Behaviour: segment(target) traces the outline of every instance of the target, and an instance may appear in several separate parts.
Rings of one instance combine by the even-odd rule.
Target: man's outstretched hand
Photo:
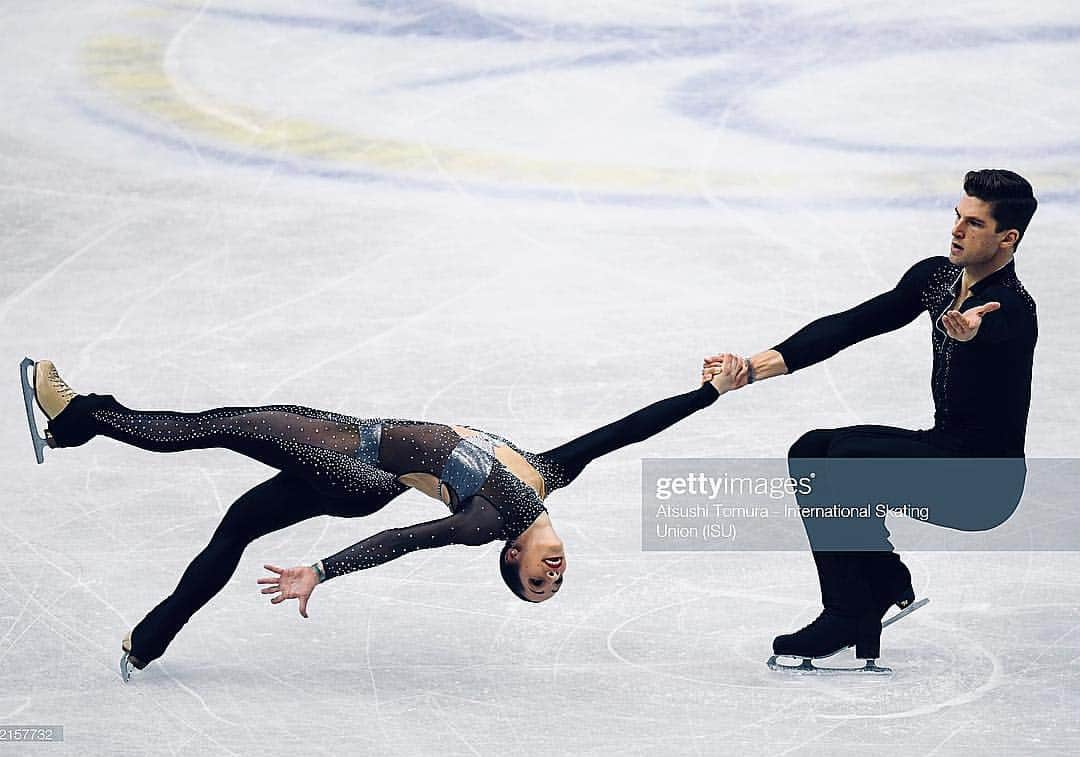
[[[748,380],[748,362],[742,357],[728,353],[706,357],[703,366],[701,379],[702,383],[710,382],[721,395],[731,390],[740,388],[746,385]]]
[[[271,599],[271,604],[277,604],[287,599],[299,598],[299,612],[304,618],[308,618],[307,609],[307,604],[313,590],[318,583],[318,577],[313,569],[305,566],[293,567],[285,569],[272,565],[266,564],[264,568],[276,574],[275,576],[260,578],[257,584],[270,584],[260,592],[266,594],[279,594]]]
[[[950,310],[942,316],[941,321],[946,333],[952,338],[958,341],[965,342],[974,338],[981,324],[983,316],[1000,308],[1000,303],[995,301],[961,312],[957,310]]]

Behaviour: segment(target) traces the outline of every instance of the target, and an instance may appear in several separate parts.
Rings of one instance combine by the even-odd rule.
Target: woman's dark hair
[[[515,563],[508,563],[505,558],[508,551],[514,544],[514,540],[511,539],[506,542],[499,555],[500,571],[502,578],[509,589],[517,596],[524,601],[534,603],[525,594],[525,590],[520,578],[519,565]]]
[[[1033,189],[1028,181],[1014,172],[1000,169],[986,169],[975,171],[969,171],[964,178],[964,192],[971,197],[975,197],[990,204],[991,214],[996,223],[995,233],[1010,229],[1016,229],[1019,235],[1013,249],[1016,250],[1037,207],[1037,201],[1033,194]]]

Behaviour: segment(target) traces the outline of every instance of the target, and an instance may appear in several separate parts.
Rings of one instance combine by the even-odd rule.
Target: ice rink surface
[[[499,544],[422,552],[327,584],[312,595],[309,620],[257,593],[262,563],[307,564],[384,528],[442,516],[438,503],[411,492],[369,519],[316,518],[253,543],[230,584],[181,633],[165,656],[124,687],[115,669],[122,636],[171,589],[231,502],[274,471],[223,449],[159,455],[103,439],[34,462],[14,373],[21,357],[51,358],[78,392],[110,393],[133,408],[197,410],[224,405],[293,403],[351,414],[468,423],[542,450],[662,397],[693,388],[703,354],[765,350],[809,321],[889,289],[915,260],[944,253],[965,170],[1006,166],[1030,178],[1042,203],[1016,257],[1018,274],[1038,303],[1040,323],[1027,442],[1029,457],[1079,457],[1075,235],[1080,174],[1080,6],[1073,2],[596,2],[96,2],[7,3],[0,12],[0,260],[0,346],[8,372],[0,438],[0,724],[63,724],[63,745],[0,745],[1,754],[828,755],[1070,754],[1080,750],[1080,556],[1070,552],[903,552],[928,607],[884,634],[882,662],[897,670],[891,681],[784,678],[763,665],[773,636],[808,623],[820,605],[809,552],[659,553],[640,550],[641,457],[781,457],[804,430],[869,422],[920,428],[931,425],[929,319],[849,349],[820,365],[734,393],[664,434],[599,461],[546,504],[569,552],[566,588],[555,601],[531,607],[509,596],[495,571]]]

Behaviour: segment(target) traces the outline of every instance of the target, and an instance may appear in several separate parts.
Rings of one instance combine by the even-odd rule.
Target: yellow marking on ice
[[[300,119],[279,119],[240,104],[218,107],[200,93],[200,100],[214,107],[199,109],[182,98],[164,71],[165,48],[162,42],[126,36],[103,36],[90,41],[84,49],[84,64],[92,82],[133,108],[198,135],[253,151],[271,151],[311,160],[364,167],[392,173],[421,174],[516,185],[558,187],[566,190],[635,191],[686,197],[701,197],[705,192],[720,199],[753,196],[779,188],[806,187],[835,188],[830,174],[744,172],[702,175],[694,171],[535,159],[494,152],[433,146],[424,143],[364,136]],[[900,175],[871,174],[876,184],[891,195],[952,191],[958,178],[954,173],[918,171]],[[1077,178],[1075,171],[1061,173],[1051,187],[1043,180],[1044,191],[1075,186]]]
[[[164,47],[158,42],[136,38],[111,36],[92,40],[85,48],[84,61],[92,82],[138,110],[207,137],[251,149],[272,149],[307,159],[359,165],[394,172],[447,174],[481,180],[525,184],[560,184],[570,187],[599,189],[628,188],[667,190],[698,194],[699,183],[684,172],[606,165],[592,165],[524,158],[507,154],[431,146],[421,143],[364,136],[330,128],[300,119],[275,119],[251,108],[229,105],[227,111],[235,116],[231,121],[196,108],[180,98],[163,70]],[[237,123],[239,119],[259,127],[258,133]]]
[[[149,6],[127,9],[126,15],[131,18],[140,19],[151,18],[156,19],[174,15],[174,11],[169,9]]]

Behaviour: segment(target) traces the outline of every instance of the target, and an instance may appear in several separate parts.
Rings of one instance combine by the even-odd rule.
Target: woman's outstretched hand
[[[277,604],[287,599],[299,598],[299,612],[304,618],[308,618],[307,609],[307,604],[311,594],[318,582],[318,577],[312,568],[305,566],[293,567],[285,569],[272,565],[266,564],[264,568],[276,574],[276,576],[260,578],[257,584],[270,584],[260,592],[266,594],[279,594],[271,599],[271,604]]]
[[[742,357],[729,353],[707,357],[704,361],[702,372],[702,383],[710,382],[721,395],[731,390],[740,388],[748,384],[748,361]]]

